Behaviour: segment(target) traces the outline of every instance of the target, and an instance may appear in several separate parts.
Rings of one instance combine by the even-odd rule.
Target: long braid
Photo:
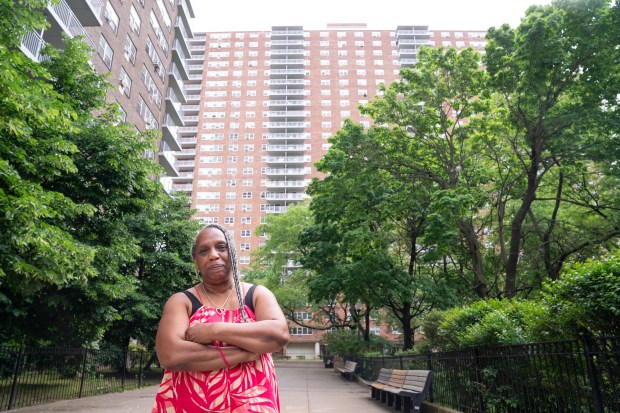
[[[235,246],[230,232],[218,224],[208,224],[199,231],[194,240],[191,253],[193,259],[195,255],[196,242],[199,235],[205,230],[209,228],[215,228],[221,231],[224,235],[226,240],[229,258],[233,275],[234,285],[241,312],[242,318],[244,323],[247,322],[247,315],[244,306],[244,298],[242,292],[237,262],[237,255]]]

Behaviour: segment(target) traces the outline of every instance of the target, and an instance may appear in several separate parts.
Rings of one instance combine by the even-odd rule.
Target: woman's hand
[[[209,345],[216,339],[212,333],[212,324],[196,323],[188,328],[185,334],[185,340],[190,341],[197,343]]]

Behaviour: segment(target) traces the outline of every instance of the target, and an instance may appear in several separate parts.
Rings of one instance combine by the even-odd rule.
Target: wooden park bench
[[[385,368],[381,368],[378,377],[376,381],[370,384],[371,388],[371,397],[379,401],[381,397],[381,390],[388,385],[392,371],[392,369]]]
[[[400,410],[402,405],[403,413],[409,413],[413,410],[419,410],[422,403],[426,397],[429,391],[432,378],[432,371],[428,370],[392,370],[387,385],[380,384],[378,378],[377,382],[371,384],[371,396],[384,402],[387,402],[388,406],[394,405],[395,409]]]
[[[355,372],[357,364],[356,362],[348,361],[346,361],[344,367],[340,368],[336,368],[341,374],[344,377],[348,380],[352,380],[351,379]]]

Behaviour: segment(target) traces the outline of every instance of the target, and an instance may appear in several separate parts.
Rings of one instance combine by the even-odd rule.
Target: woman
[[[217,224],[205,226],[196,236],[192,249],[192,257],[203,281],[188,290],[172,295],[166,302],[158,329],[156,340],[156,349],[159,360],[165,372],[152,412],[279,412],[279,399],[276,377],[271,353],[279,350],[289,342],[288,324],[274,296],[267,288],[240,282],[236,262],[236,252],[229,233]]]

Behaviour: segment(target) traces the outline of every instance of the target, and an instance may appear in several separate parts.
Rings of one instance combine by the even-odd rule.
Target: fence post
[[[11,391],[9,400],[8,409],[6,410],[10,410],[14,408],[17,389],[17,385],[25,353],[25,346],[20,346],[17,361],[15,368],[13,382],[11,387]]]
[[[432,365],[431,354],[429,351],[427,354],[426,352],[427,358],[427,370],[432,371]],[[432,404],[434,402],[433,395],[433,381],[432,379],[430,384],[429,391],[429,400]]]
[[[138,384],[139,389],[142,385],[143,364],[143,356],[144,352],[142,351],[140,351],[139,368],[138,375],[139,373]]]
[[[88,354],[88,349],[84,348],[86,349],[83,349],[83,359],[81,375],[80,386],[79,391],[78,398],[82,398],[85,379],[86,373],[87,360]]]
[[[596,368],[594,364],[593,357],[594,352],[592,348],[593,341],[591,336],[587,333],[582,339],[584,347],[584,353],[587,366],[588,370],[588,374],[592,390],[592,396],[594,401],[594,405],[596,413],[604,413],[603,405],[601,397],[600,388],[596,371]]]
[[[476,381],[479,385],[480,392],[479,399],[479,408],[481,413],[485,413],[485,406],[483,390],[483,386],[481,374],[481,369],[482,371],[479,355],[479,349],[475,347],[474,351],[475,363],[475,373]]]
[[[128,358],[128,348],[127,348],[123,350],[123,357],[122,374],[122,378],[121,387],[124,392],[125,388],[125,381],[126,373]]]

